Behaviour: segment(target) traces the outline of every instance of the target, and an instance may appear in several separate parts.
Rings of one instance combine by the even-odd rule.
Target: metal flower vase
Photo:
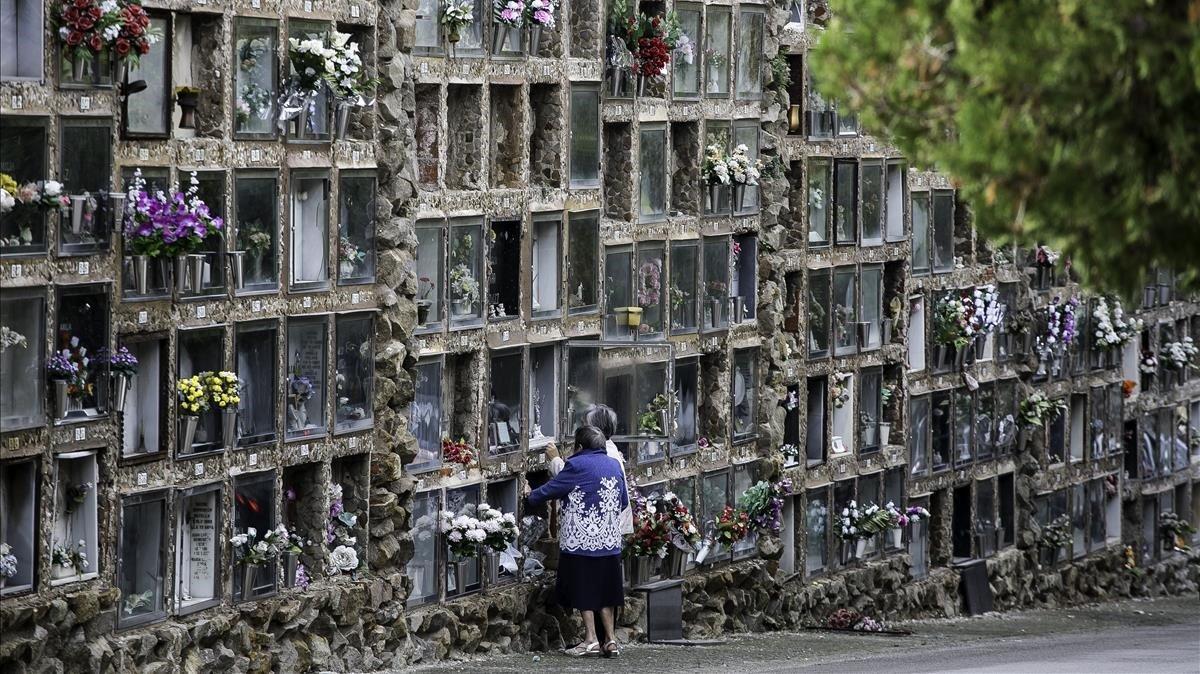
[[[285,587],[291,588],[296,586],[296,580],[298,568],[299,558],[298,554],[294,552],[284,552],[283,557],[285,574],[284,581]]]
[[[664,559],[662,569],[662,574],[664,578],[677,578],[683,575],[686,559],[688,553],[680,549],[674,545],[669,545],[668,554]]]
[[[244,601],[250,600],[254,595],[254,590],[257,581],[259,566],[247,563],[243,563],[243,580],[241,598]]]
[[[504,23],[493,22],[492,45],[492,54],[497,55],[501,54],[507,41],[510,27]]]
[[[190,287],[192,292],[196,294],[200,293],[203,287],[203,281],[205,268],[207,261],[207,256],[204,254],[188,254],[188,270]]]
[[[632,555],[627,559],[628,573],[628,578],[630,587],[636,587],[644,584],[648,581],[650,574],[650,558],[637,555]]]
[[[618,67],[609,68],[610,92],[611,97],[620,97],[624,86],[625,70]]]
[[[498,581],[499,563],[499,553],[492,550],[488,550],[485,555],[484,564],[484,569],[486,581],[489,586],[495,585]]]
[[[730,319],[731,323],[739,323],[745,316],[744,298],[741,296],[732,296],[729,298],[730,302],[730,310],[731,308]]]
[[[637,96],[641,97],[645,95],[645,91],[648,78],[643,74],[638,73],[637,78]]]
[[[147,295],[149,288],[150,264],[151,257],[148,255],[132,255],[132,268],[135,292],[140,295]]]
[[[735,210],[742,210],[744,206],[746,187],[745,183],[733,183],[732,188],[733,206]]]
[[[245,251],[239,250],[226,252],[226,258],[228,262],[233,283],[236,290],[243,290],[245,281]]]
[[[351,105],[347,102],[338,102],[335,107],[335,137],[339,140],[345,140],[347,137],[348,124]]]
[[[73,234],[78,235],[82,233],[85,220],[88,213],[88,195],[70,195],[71,209],[71,230]]]
[[[710,327],[714,328],[719,327],[722,323],[722,318],[723,300],[716,298],[711,298],[709,301],[711,314],[710,323]]]
[[[714,212],[718,209],[719,201],[719,195],[720,183],[707,183],[708,210]]]
[[[84,80],[88,73],[88,65],[91,60],[91,56],[84,49],[77,49],[75,52],[71,62],[72,68],[72,79],[76,82],[80,82]]]
[[[179,446],[182,451],[189,451],[193,444],[198,426],[199,416],[195,415],[181,415],[179,419]]]
[[[131,378],[129,374],[124,372],[115,372],[112,374],[113,396],[113,403],[115,411],[122,413],[124,412],[131,384]]]
[[[68,391],[69,383],[67,380],[58,379],[53,381],[54,387],[55,406],[56,418],[60,419],[64,419],[68,416],[70,409],[70,399]]]
[[[539,48],[541,36],[542,26],[537,24],[530,25],[530,38],[528,50],[528,55],[536,56],[539,52]]]
[[[232,449],[235,445],[237,434],[237,425],[238,411],[236,407],[224,407],[221,411],[222,434],[223,446],[228,449]]]
[[[185,294],[188,290],[188,282],[189,278],[188,271],[188,256],[184,255],[179,255],[173,259],[173,268],[174,284],[176,292],[180,294]]]

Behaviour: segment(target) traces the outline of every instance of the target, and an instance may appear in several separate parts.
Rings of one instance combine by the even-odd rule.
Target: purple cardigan
[[[529,495],[528,500],[531,505],[538,506],[552,499],[563,499],[560,521],[559,541],[561,550],[572,554],[595,557],[608,556],[620,554],[623,542],[619,515],[629,502],[622,470],[619,462],[607,455],[604,447],[578,450],[566,463],[561,472]]]

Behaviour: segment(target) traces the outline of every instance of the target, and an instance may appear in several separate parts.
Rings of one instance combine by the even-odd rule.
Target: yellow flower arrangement
[[[197,416],[209,410],[210,406],[210,400],[201,375],[195,375],[180,380],[177,384],[179,404],[181,414],[189,416]]]
[[[15,196],[18,190],[18,185],[14,178],[9,174],[0,172],[0,188],[7,192],[11,195]]]
[[[208,389],[209,397],[213,405],[222,410],[237,406],[240,402],[239,394],[241,385],[235,372],[224,371],[214,373],[208,372],[201,374]]]

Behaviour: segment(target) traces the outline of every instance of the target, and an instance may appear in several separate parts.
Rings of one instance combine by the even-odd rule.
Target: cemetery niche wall
[[[1066,256],[1040,246],[1000,249],[979,238],[949,178],[911,166],[889,145],[860,131],[851,110],[814,90],[808,75],[827,10],[824,2],[557,2],[517,23],[475,0],[449,5],[431,0],[211,0],[189,4],[119,0],[124,44],[73,40],[62,3],[13,0],[0,15],[0,329],[0,665],[9,670],[163,671],[376,670],[437,658],[569,646],[580,625],[550,603],[555,529],[487,547],[455,545],[452,517],[522,519],[521,488],[548,480],[548,446],[564,448],[590,405],[609,404],[619,415],[614,436],[637,496],[682,505],[696,529],[692,547],[628,559],[629,584],[682,576],[686,635],[799,627],[847,605],[886,619],[961,614],[960,566],[983,559],[999,608],[1196,590],[1200,569],[1180,520],[1200,521],[1200,392],[1194,372],[1200,306],[1177,292],[1170,270],[1150,270],[1139,303],[1089,295],[1073,280]],[[869,535],[843,535],[842,513],[852,502],[905,515]],[[644,635],[644,603],[632,593],[621,621],[622,639]],[[737,525],[748,494],[767,495],[768,515]],[[631,18],[667,56],[644,52],[628,30]],[[345,77],[319,79],[327,61]]]

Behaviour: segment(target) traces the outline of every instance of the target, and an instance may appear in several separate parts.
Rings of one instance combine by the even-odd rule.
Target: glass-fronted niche
[[[374,314],[360,312],[336,316],[335,327],[336,404],[335,411],[335,433],[352,432],[372,427],[373,421],[374,345]]]
[[[0,173],[7,174],[20,187],[52,178],[49,169],[47,117],[0,115],[0,145],[5,149],[0,154]],[[0,212],[0,255],[26,255],[43,253],[46,245],[46,222],[57,216],[57,210],[44,207],[41,202],[15,201],[12,207]],[[0,48],[7,55],[9,45]],[[37,35],[41,35],[40,24]]]
[[[97,449],[60,453],[55,458],[52,484],[51,563],[51,583],[57,585],[97,577],[100,569],[97,490],[100,479]]]
[[[417,306],[418,331],[438,331],[448,323],[451,328],[480,326],[483,322],[484,258],[483,222],[478,219],[460,219],[448,223],[438,220],[419,221],[416,226],[418,242],[416,268],[418,277]]]
[[[59,174],[64,195],[68,196],[69,204],[61,213],[50,213],[51,220],[57,219],[59,224],[59,253],[64,254],[87,254],[109,249],[114,213],[110,200],[112,185],[112,162],[113,132],[111,119],[91,117],[65,117],[60,120],[60,147],[73,149],[61,154]]]
[[[223,499],[224,489],[220,482],[176,491],[175,560],[175,584],[174,601],[176,613],[181,615],[203,609],[219,602],[223,583],[222,564],[224,513]]]
[[[287,366],[289,375],[286,390],[286,439],[312,438],[325,435],[328,427],[326,398],[327,384],[327,344],[329,325],[328,316],[311,316],[289,319],[287,327]]]
[[[224,329],[218,327],[181,330],[177,332],[176,382],[203,372],[215,372],[227,369],[224,365]],[[221,428],[224,420],[218,412],[211,410],[195,420],[195,430],[189,443],[183,430],[186,420],[180,418],[180,432],[177,437],[179,454],[186,455],[223,450]]]
[[[616,342],[568,341],[563,358],[563,366],[566,377],[565,387],[560,387],[564,422],[562,436],[572,434],[588,410],[595,404],[609,405],[617,414],[617,429],[612,439],[628,458],[641,463],[660,460],[667,456],[673,437],[677,434],[676,419],[679,403],[674,387],[673,347],[669,344],[648,344],[632,345]]]
[[[122,432],[122,458],[138,458],[155,455],[166,450],[168,405],[176,400],[170,389],[168,337],[165,333],[129,335],[121,338],[118,343],[129,351],[138,361],[136,374],[129,378],[125,408],[120,412]]]
[[[45,311],[46,301],[44,291],[32,290],[6,289],[0,296],[0,371],[4,372],[0,380],[0,432],[43,425],[45,420],[43,385],[44,378],[43,355],[45,341]]]
[[[15,561],[15,570],[0,589],[0,595],[8,595],[32,590],[36,585],[40,548],[34,544],[38,541],[39,465],[36,459],[26,459],[0,463],[0,540],[6,544]]]
[[[342,171],[339,176],[338,191],[338,214],[339,232],[337,250],[338,282],[341,286],[374,282],[375,274],[376,184],[374,172],[354,172]]]
[[[237,250],[244,251],[243,291],[248,292],[275,290],[278,286],[279,226],[278,221],[278,175],[273,172],[238,172],[234,177]]]
[[[328,174],[324,172],[305,172],[293,173],[291,180],[290,205],[291,222],[290,233],[291,258],[289,281],[291,290],[306,290],[321,289],[327,286],[329,277],[328,262],[329,201],[330,191]]]
[[[57,309],[54,326],[53,349],[46,368],[55,418],[61,423],[97,417],[107,412],[110,389],[108,365],[102,355],[109,347],[109,296],[111,289],[108,284],[90,284],[74,286],[59,286],[57,290]]]
[[[121,594],[118,627],[131,627],[158,619],[166,615],[165,585],[168,536],[166,522],[168,492],[164,490],[122,497],[121,502],[116,578]]]

